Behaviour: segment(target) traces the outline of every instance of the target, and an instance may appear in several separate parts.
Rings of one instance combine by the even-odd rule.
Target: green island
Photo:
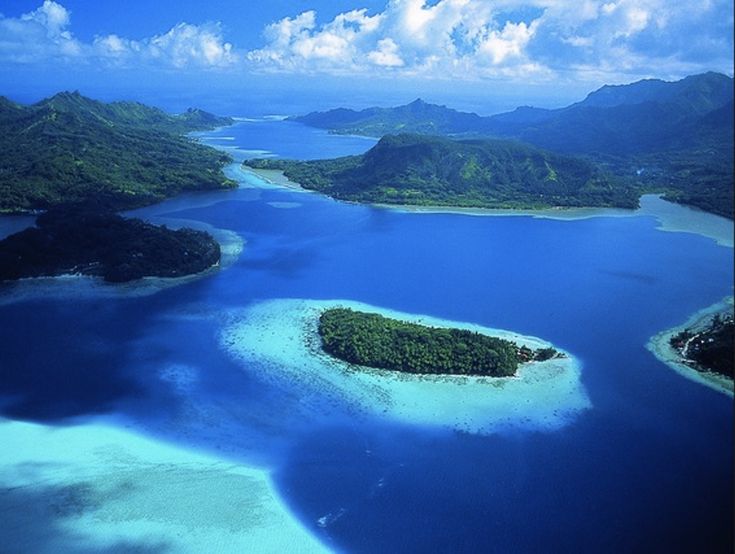
[[[185,228],[174,230],[146,223],[137,219],[127,219],[110,212],[104,213],[74,209],[53,209],[38,216],[36,225],[0,241],[0,281],[31,277],[57,276],[67,274],[78,274],[101,277],[108,282],[125,282],[147,277],[179,277],[199,273],[217,265],[220,259],[220,245],[212,236],[205,232]]]
[[[337,307],[324,310],[319,317],[318,332],[322,342],[322,349],[328,354],[351,364],[415,374],[452,375],[472,375],[498,377],[514,376],[520,363],[542,361],[565,356],[552,348],[531,349],[507,340],[461,329],[431,327],[388,318],[378,314]]]
[[[444,137],[414,134],[386,135],[364,155],[343,157],[331,160],[297,161],[273,159],[246,160],[245,165],[252,168],[281,170],[287,178],[303,186],[342,200],[371,203],[492,208],[514,208],[583,207],[587,206],[636,208],[638,204],[638,192],[623,181],[614,178],[583,159],[549,152],[516,141],[485,139],[455,140]]]
[[[699,328],[687,328],[674,335],[670,339],[670,344],[678,353],[684,363],[699,371],[716,373],[732,380],[735,355],[735,326],[732,313],[715,313],[708,322]]]
[[[692,206],[732,219],[734,158],[733,153],[733,77],[711,72],[671,82],[648,79],[625,85],[603,87],[589,94],[584,100],[558,110],[522,106],[511,112],[488,116],[462,112],[417,100],[407,105],[390,108],[369,108],[359,111],[342,108],[293,117],[294,121],[340,134],[355,134],[378,137],[401,133],[418,133],[460,138],[501,138],[517,140],[558,154],[579,156],[618,179],[608,181],[618,194],[588,194],[574,187],[566,192],[571,198],[563,203],[556,196],[550,200],[542,188],[535,191],[546,196],[530,200],[523,192],[529,182],[527,175],[495,183],[499,190],[490,197],[467,199],[456,187],[461,181],[443,179],[442,175],[389,175],[394,166],[389,164],[379,169],[386,177],[398,178],[396,189],[409,189],[400,202],[415,204],[425,203],[426,197],[414,191],[410,177],[424,185],[445,188],[446,201],[442,202],[439,193],[430,194],[433,201],[461,206],[496,207],[545,207],[555,203],[560,206],[614,206],[627,208],[642,193],[662,193],[665,199]],[[335,173],[310,168],[299,170],[313,179],[314,184],[302,183],[310,189],[325,185]],[[354,191],[337,191],[360,202],[362,196]],[[335,161],[332,165],[335,170],[347,161]],[[391,202],[389,194],[379,201]]]
[[[125,282],[148,276],[169,278],[195,274],[217,265],[220,259],[220,246],[209,233],[187,229],[174,230],[119,216],[114,212],[155,203],[185,191],[201,191],[233,188],[237,185],[223,175],[222,167],[232,160],[229,156],[186,137],[186,133],[233,124],[233,120],[196,109],[175,115],[135,102],[104,103],[87,98],[76,92],[63,92],[29,106],[22,106],[0,96],[0,213],[42,212],[34,226],[0,241],[0,280],[71,274],[98,276],[109,282]]]
[[[92,203],[116,211],[149,205],[182,192],[234,188],[236,184],[223,176],[222,167],[232,160],[228,155],[186,137],[185,133],[232,124],[233,120],[193,109],[179,115],[170,115],[158,109],[135,102],[114,102],[108,104],[87,98],[77,93],[64,92],[29,106],[22,106],[0,96],[0,212],[18,213],[77,203]]]

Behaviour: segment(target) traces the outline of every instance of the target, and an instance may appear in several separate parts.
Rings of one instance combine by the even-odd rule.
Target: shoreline
[[[730,248],[734,247],[733,235],[735,222],[723,217],[700,210],[696,208],[674,203],[663,199],[661,194],[641,194],[639,208],[633,209],[606,207],[554,207],[533,209],[482,208],[429,205],[366,203],[339,199],[304,187],[286,177],[281,170],[265,170],[252,168],[243,164],[243,171],[254,175],[273,187],[281,187],[292,191],[317,194],[335,201],[404,213],[419,214],[450,214],[483,217],[527,217],[560,221],[577,221],[600,217],[631,217],[650,216],[657,219],[657,229],[663,232],[678,232],[691,233],[714,240],[718,245]]]
[[[450,321],[428,316],[404,313],[347,300],[280,299],[266,301],[233,313],[220,338],[221,345],[236,360],[253,372],[257,366],[262,378],[292,388],[297,386],[306,403],[312,398],[328,399],[354,412],[374,417],[387,418],[409,424],[438,426],[471,433],[487,434],[509,429],[557,430],[591,406],[580,380],[581,369],[577,360],[563,349],[554,347],[567,357],[520,365],[514,377],[412,374],[352,365],[322,351],[318,328],[319,314],[325,309],[340,306],[431,326],[466,329],[509,340],[535,349],[552,345],[542,339],[468,323]]]
[[[670,343],[671,338],[686,329],[696,330],[707,325],[714,314],[726,311],[733,312],[733,297],[729,296],[717,303],[699,310],[690,316],[686,321],[679,325],[662,331],[650,338],[646,345],[647,349],[660,361],[684,377],[690,380],[732,397],[734,396],[733,380],[714,372],[697,370],[683,360],[679,353]]]
[[[14,281],[0,282],[0,306],[23,301],[41,296],[61,299],[72,298],[82,300],[90,298],[113,298],[149,296],[164,290],[194,282],[212,275],[228,268],[234,264],[244,249],[246,242],[234,232],[216,228],[206,223],[193,220],[170,218],[163,216],[139,217],[153,224],[165,224],[174,229],[185,227],[209,232],[220,245],[220,261],[201,271],[188,275],[169,277],[145,276],[139,279],[120,283],[109,283],[104,281],[102,277],[82,274],[63,274],[52,276],[26,277]]]

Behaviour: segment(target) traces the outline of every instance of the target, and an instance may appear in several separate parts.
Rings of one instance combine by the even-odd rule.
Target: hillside
[[[632,188],[607,176],[586,161],[542,151],[530,146],[503,140],[474,140],[456,141],[441,137],[405,134],[386,136],[364,155],[327,160],[301,162],[282,160],[250,160],[245,163],[253,168],[282,169],[288,178],[304,186],[340,199],[378,203],[480,207],[535,208],[557,206],[607,206],[636,207],[638,195]]]
[[[722,74],[706,73],[677,81],[645,80],[627,85],[605,86],[591,93],[581,102],[556,110],[527,107],[489,117],[483,117],[417,101],[397,108],[372,108],[358,112],[348,110],[314,113],[295,119],[304,123],[338,132],[381,136],[386,133],[413,132],[428,134],[499,137],[510,138],[563,154],[583,155],[620,177],[637,180],[642,191],[664,192],[669,199],[688,204],[728,217],[733,218],[733,130],[732,119],[733,79]]]
[[[230,160],[228,156],[184,137],[184,133],[233,123],[230,118],[220,118],[199,110],[192,110],[177,116],[134,102],[101,103],[76,93],[61,93],[30,106],[22,106],[0,97],[0,211],[8,212],[47,208],[52,206],[79,202],[92,203],[114,209],[122,209],[149,204],[184,191],[215,189],[233,186],[221,172],[222,166]]]

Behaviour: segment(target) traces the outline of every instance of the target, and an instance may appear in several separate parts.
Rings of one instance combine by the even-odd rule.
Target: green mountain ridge
[[[627,85],[605,86],[589,94],[584,100],[564,108],[550,110],[525,106],[511,112],[485,117],[419,101],[395,108],[370,108],[359,112],[345,109],[314,113],[294,119],[303,123],[336,132],[377,136],[407,132],[464,137],[490,137],[515,139],[553,152],[583,156],[623,179],[637,180],[640,190],[665,193],[667,198],[733,219],[733,78],[717,73],[705,73],[677,81],[645,80]]]
[[[0,96],[0,211],[13,212],[41,209],[71,203],[90,203],[117,210],[150,204],[184,191],[208,190],[235,186],[220,170],[230,157],[181,135],[188,132],[230,124],[234,121],[193,109],[179,115],[169,115],[161,110],[135,102],[103,103],[83,96],[77,92],[63,92],[29,106],[22,106]]]
[[[637,207],[638,194],[634,189],[611,178],[585,160],[543,151],[528,145],[506,140],[468,140],[458,141],[436,136],[404,134],[384,136],[366,155],[304,162],[271,159],[246,161],[247,165],[254,168],[283,170],[287,177],[303,186],[340,199],[363,202],[398,204],[496,208],[538,208],[560,206],[604,206]]]

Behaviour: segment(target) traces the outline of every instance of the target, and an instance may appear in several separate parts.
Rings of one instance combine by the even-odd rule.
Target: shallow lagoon
[[[122,452],[143,436],[165,447],[233,466],[279,496],[265,505],[286,511],[276,517],[300,523],[292,535],[296,553],[313,544],[299,539],[301,531],[328,548],[351,552],[633,551],[729,551],[732,547],[732,399],[686,379],[659,362],[645,347],[649,338],[732,293],[733,250],[701,235],[657,230],[659,219],[647,213],[629,217],[598,217],[568,221],[527,217],[480,217],[442,213],[413,213],[340,203],[320,196],[268,186],[250,176],[239,191],[184,197],[138,212],[143,217],[193,220],[234,233],[242,240],[243,251],[230,267],[205,278],[145,296],[77,294],[74,281],[43,288],[16,301],[9,288],[0,306],[2,415],[56,427],[111,425],[139,438],[116,436]],[[233,355],[220,341],[232,319],[272,299],[352,300],[387,309],[486,326],[544,338],[577,357],[587,409],[565,414],[558,426],[508,425],[484,433],[378,416],[334,395],[305,391],[299,384],[275,378],[265,365]],[[59,486],[72,491],[92,481],[71,471],[48,483],[19,478],[39,465],[59,463],[65,458],[58,442],[49,441],[41,457],[0,456],[2,488],[19,492],[4,496],[26,531],[43,537],[46,551],[73,543],[81,553],[124,540],[129,549],[177,551],[176,533],[164,525],[127,534],[94,520],[94,513],[120,513],[127,501],[131,512],[156,519],[163,508],[140,494],[74,495],[74,511],[49,509],[43,518],[32,518],[40,497],[50,503]],[[353,153],[370,146],[291,124],[260,120],[220,131],[228,146],[299,157],[298,144],[310,145],[301,155],[311,158],[321,145],[332,155]],[[236,511],[223,513],[236,528],[218,534],[223,551],[235,550],[254,530],[251,505],[245,505],[239,532]],[[263,521],[260,548],[276,550],[284,543]],[[143,491],[150,480],[136,477],[131,459],[121,455],[117,463]],[[33,440],[8,424],[0,427],[2,439]],[[177,503],[178,486],[166,486],[161,492]],[[84,512],[91,516],[82,534],[78,522]],[[237,503],[241,488],[224,502]],[[182,483],[181,502],[190,494]]]

